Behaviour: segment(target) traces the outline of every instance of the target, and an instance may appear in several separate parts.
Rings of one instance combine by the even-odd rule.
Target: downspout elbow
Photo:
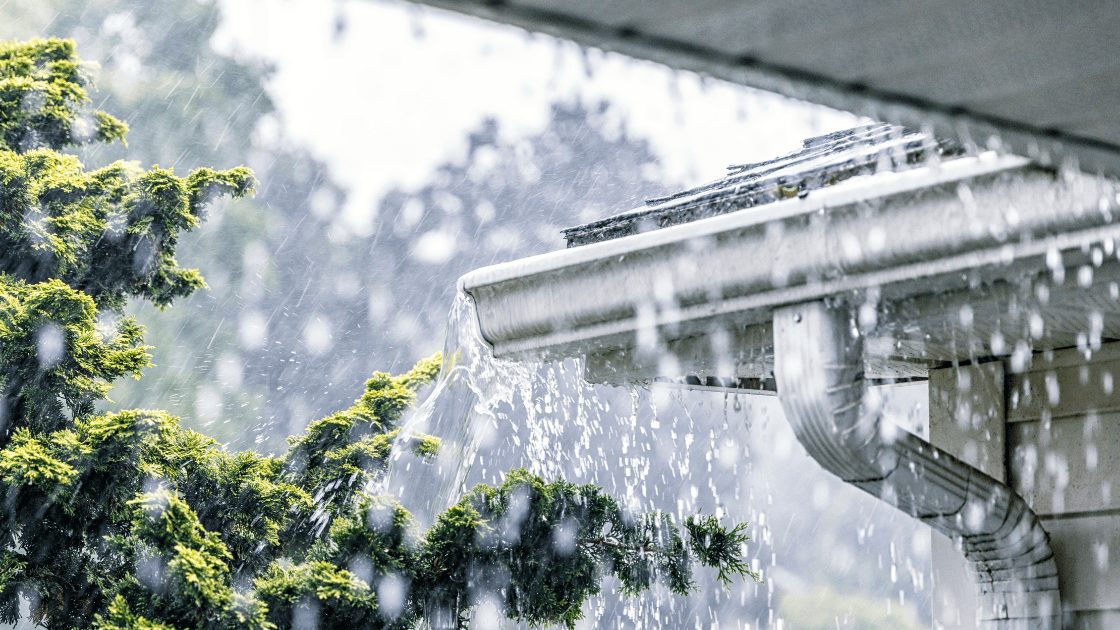
[[[774,314],[775,376],[780,402],[798,438],[811,456],[829,472],[904,511],[954,540],[962,549],[978,587],[981,626],[987,630],[1028,628],[1059,629],[1061,609],[1057,570],[1049,538],[1038,517],[1012,488],[910,433],[883,424],[880,413],[868,399],[863,374],[862,338],[853,328],[848,308],[831,308],[820,301],[777,309]]]

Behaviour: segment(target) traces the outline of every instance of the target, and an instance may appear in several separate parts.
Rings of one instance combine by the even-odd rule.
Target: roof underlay
[[[1120,177],[1120,56],[1114,54],[1116,35],[1120,30],[1120,5],[1113,0],[1089,0],[1076,6],[1043,0],[945,0],[938,2],[833,2],[826,0],[613,0],[413,0],[601,48],[894,123],[991,148],[992,137],[1012,151],[1048,165],[1070,159],[1083,170]]]

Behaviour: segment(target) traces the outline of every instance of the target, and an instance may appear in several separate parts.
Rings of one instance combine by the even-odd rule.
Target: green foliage
[[[160,595],[159,609],[170,616],[185,618],[192,616],[191,611],[207,613],[211,610],[224,610],[231,602],[229,561],[232,557],[218,535],[203,528],[197,517],[188,505],[178,497],[164,490],[143,494],[128,503],[135,508],[131,531],[140,557],[138,561],[152,563],[159,567],[149,586]]]
[[[625,560],[641,555],[657,556],[664,551],[629,527],[618,505],[593,486],[577,486],[561,481],[547,483],[523,470],[516,470],[497,489],[480,485],[440,517],[427,536],[421,562],[427,574],[420,586],[428,610],[456,610],[460,602],[473,603],[479,592],[476,583],[486,584],[504,598],[503,604],[509,617],[537,624],[562,622],[570,626],[580,617],[582,605],[586,598],[598,592],[598,579],[602,570],[612,570],[628,585],[626,572],[622,570]]]
[[[290,438],[290,450],[283,459],[287,477],[311,493],[320,509],[335,514],[351,506],[358,497],[354,490],[368,485],[384,471],[392,447],[398,435],[397,426],[404,411],[415,402],[418,389],[429,383],[438,375],[441,359],[438,354],[420,362],[411,371],[399,376],[376,372],[366,383],[364,393],[350,408],[311,423],[302,436]],[[429,436],[419,436],[413,447],[419,454],[432,454],[438,450],[438,440]]]
[[[97,614],[96,619],[96,627],[102,630],[173,630],[173,626],[162,623],[152,621],[141,615],[134,614],[129,607],[127,602],[122,596],[117,596],[110,603],[105,615]]]
[[[77,473],[73,466],[53,456],[45,445],[31,436],[30,432],[25,427],[17,429],[0,463],[0,478],[10,488],[32,488],[39,487],[51,490],[64,490],[70,487]]]
[[[673,592],[684,594],[693,588],[690,549],[701,563],[719,568],[721,575],[749,575],[738,546],[747,540],[740,527],[726,530],[713,518],[689,521],[690,545],[686,545],[669,515],[655,513],[636,516],[625,513],[616,501],[591,484],[579,486],[562,481],[548,483],[524,470],[514,470],[498,488],[480,485],[440,517],[425,538],[420,554],[421,571],[416,584],[424,611],[437,615],[442,611],[458,611],[475,603],[480,596],[498,596],[508,617],[534,624],[562,623],[570,627],[581,617],[582,602],[599,591],[599,579],[608,572],[619,579],[624,590],[633,594],[649,588],[656,579],[665,582]],[[734,556],[726,555],[729,546],[735,546]]]
[[[315,561],[287,569],[274,566],[256,582],[259,595],[268,607],[270,621],[279,627],[288,624],[302,612],[317,620],[319,627],[330,628],[353,627],[382,627],[376,597],[367,583],[359,579],[350,572],[327,562]]]
[[[11,624],[19,620],[19,593],[20,579],[26,570],[26,565],[16,553],[5,551],[0,556],[0,622]]]
[[[7,253],[0,271],[33,283],[54,277],[89,295],[101,306],[120,307],[127,296],[143,297],[162,307],[204,285],[197,270],[179,268],[174,256],[180,232],[197,227],[206,203],[222,193],[241,197],[251,192],[252,174],[242,167],[221,172],[200,168],[184,178],[176,176],[172,170],[156,167],[146,171],[134,163],[118,162],[94,171],[86,171],[76,157],[41,148],[23,153],[0,148],[0,214],[5,218],[0,227],[0,244]]]
[[[56,278],[92,297],[101,306],[120,307],[127,296],[143,297],[162,307],[204,285],[197,271],[178,267],[174,255],[180,232],[197,227],[206,204],[221,195],[243,196],[251,192],[253,179],[247,168],[219,171],[202,167],[184,178],[158,166],[146,171],[134,163],[120,162],[87,173],[78,158],[55,151],[65,145],[124,137],[126,125],[102,112],[86,113],[81,107],[89,100],[85,88],[88,83],[70,40],[47,40],[21,44],[0,44],[0,217],[0,245],[6,253],[0,271],[32,283]]]
[[[123,122],[101,111],[78,112],[89,100],[86,89],[90,79],[76,56],[73,41],[51,39],[20,43],[0,43],[0,144],[12,150],[24,151],[41,147],[56,149],[92,141],[124,140],[128,128]]]
[[[89,295],[71,288],[55,279],[29,284],[0,273],[0,376],[4,389],[6,414],[0,414],[0,445],[11,428],[10,418],[21,418],[27,427],[37,431],[52,430],[67,425],[69,417],[91,413],[94,401],[105,396],[113,379],[128,374],[136,376],[148,365],[148,355],[141,341],[142,329],[130,318],[122,318],[110,329],[100,326],[94,301]]]
[[[536,624],[573,624],[603,575],[615,574],[628,592],[638,592],[660,579],[680,594],[692,588],[692,560],[715,567],[723,580],[749,573],[742,561],[743,528],[724,529],[713,518],[689,520],[682,529],[665,514],[629,515],[597,488],[543,480],[519,469],[498,487],[478,486],[421,534],[399,504],[370,495],[399,436],[401,417],[441,369],[438,354],[400,376],[375,372],[352,407],[311,423],[281,457],[231,451],[164,412],[133,410],[96,414],[93,403],[105,397],[114,378],[139,374],[149,361],[140,326],[118,312],[126,297],[140,297],[162,307],[203,285],[197,272],[178,268],[174,256],[180,233],[195,227],[215,195],[247,195],[253,176],[243,167],[220,172],[202,167],[182,179],[169,170],[118,163],[91,172],[57,148],[76,143],[86,82],[70,42],[53,40],[0,47],[0,124],[7,145],[0,148],[0,242],[7,254],[0,266],[0,378],[4,387],[0,464],[0,621],[15,621],[21,591],[32,594],[32,621],[53,628],[285,628],[310,614],[321,627],[409,627],[426,618],[440,625],[462,625],[481,595],[498,596],[510,617]],[[123,138],[124,125],[97,111],[95,139]],[[377,600],[378,585],[388,578],[403,586],[393,606]],[[426,457],[439,452],[438,439],[421,435],[405,446]],[[28,108],[29,95],[42,92],[48,106]]]
[[[726,585],[730,583],[733,576],[751,575],[756,580],[761,578],[750,569],[743,559],[744,546],[749,539],[746,533],[746,525],[741,523],[730,529],[723,528],[714,516],[689,516],[685,522],[685,528],[688,533],[690,547],[700,562],[708,566],[717,568],[719,580]]]

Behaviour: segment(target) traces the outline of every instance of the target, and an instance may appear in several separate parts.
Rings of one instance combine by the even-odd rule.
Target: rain
[[[100,118],[75,117],[68,151],[91,171],[123,159],[185,177],[195,169],[252,168],[255,194],[203,195],[207,204],[165,257],[145,240],[131,258],[132,273],[170,262],[200,271],[206,286],[164,305],[137,290],[97,301],[91,336],[102,343],[139,321],[151,366],[105,377],[113,386],[86,407],[59,393],[52,398],[74,434],[49,433],[63,451],[92,421],[158,408],[246,471],[255,465],[297,485],[334,465],[309,446],[336,421],[352,447],[384,448],[345,476],[309,486],[303,529],[319,545],[288,553],[295,526],[259,537],[260,569],[218,534],[231,609],[276,596],[268,590],[339,548],[345,503],[376,536],[395,535],[400,505],[412,516],[403,547],[415,551],[465,496],[502,505],[469,544],[484,551],[515,548],[534,524],[531,489],[502,486],[522,473],[599,489],[616,503],[626,527],[657,514],[656,544],[700,515],[743,529],[742,570],[728,581],[716,567],[693,563],[691,589],[676,593],[664,574],[636,594],[624,576],[600,567],[589,595],[569,621],[576,628],[1095,628],[1117,623],[1118,449],[1112,436],[1120,307],[1120,191],[1099,151],[1032,128],[938,106],[922,119],[918,97],[864,108],[865,85],[844,99],[794,85],[816,75],[789,72],[791,87],[767,78],[768,64],[741,54],[742,77],[689,62],[689,51],[614,25],[602,47],[564,38],[586,15],[539,32],[512,5],[495,2],[493,21],[404,0],[202,0],[166,8],[137,0],[14,0],[0,5],[0,41],[72,38],[91,78],[89,104],[128,122],[127,143],[97,143]],[[375,605],[380,622],[415,621],[414,627],[529,628],[540,624],[509,618],[510,602],[523,597],[509,566],[471,565],[460,600],[415,602],[424,585],[403,566],[386,570],[377,553],[357,553],[332,568]],[[191,508],[186,483],[135,455],[134,536],[121,603],[137,589],[171,602],[176,562],[145,527]],[[17,450],[41,437],[5,426],[0,452],[13,567],[64,492],[49,493],[36,517],[26,517]],[[51,616],[52,591],[10,566],[0,557],[4,627],[81,627]],[[623,538],[611,523],[591,536],[576,515],[555,520],[541,552],[561,561]],[[74,323],[59,316],[35,327],[26,352],[43,375],[69,366]],[[294,598],[280,627],[319,628],[341,623],[327,599]],[[39,251],[62,241],[45,199],[18,218]],[[406,388],[397,425],[362,416],[370,395]],[[100,624],[119,612],[108,595],[82,621]],[[204,533],[224,507],[209,505],[192,518]],[[408,371],[439,352],[430,380]],[[31,265],[16,254],[3,267],[4,279]],[[36,92],[18,105],[31,114],[47,108]],[[640,54],[647,42],[683,56]],[[47,449],[78,476],[85,468]],[[273,518],[263,511],[238,533]],[[106,238],[130,232],[106,223]],[[112,530],[105,549],[128,538]]]

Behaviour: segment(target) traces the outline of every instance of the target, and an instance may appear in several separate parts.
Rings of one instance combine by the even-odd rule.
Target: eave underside
[[[1073,10],[1061,3],[1024,3],[1006,0],[978,3],[953,0],[941,3],[822,3],[809,0],[743,2],[659,0],[600,3],[589,0],[555,3],[538,0],[416,0],[426,4],[528,29],[599,48],[901,125],[925,129],[943,137],[991,148],[993,142],[1047,165],[1068,161],[1087,171],[1120,177],[1120,59],[1111,53],[1120,24],[1120,6],[1110,2],[1087,2]]]

